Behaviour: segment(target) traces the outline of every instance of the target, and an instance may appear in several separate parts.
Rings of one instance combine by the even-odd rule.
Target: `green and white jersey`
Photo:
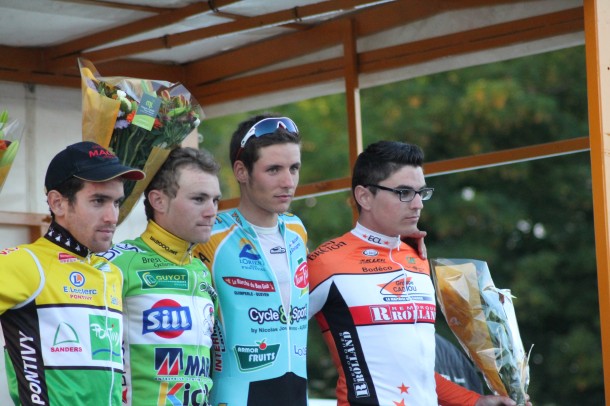
[[[124,279],[123,299],[124,307],[124,343],[125,373],[123,381],[123,403],[130,405],[193,405],[208,406],[208,395],[212,385],[210,377],[210,350],[212,343],[211,337],[214,325],[216,293],[212,286],[210,273],[205,265],[191,255],[191,244],[172,235],[150,220],[146,230],[138,239],[125,241],[115,246],[104,255],[123,271]]]

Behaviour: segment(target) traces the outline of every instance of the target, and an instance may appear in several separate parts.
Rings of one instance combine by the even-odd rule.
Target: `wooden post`
[[[610,47],[608,43],[610,36],[610,2],[606,0],[584,0],[584,7],[587,80],[592,179],[598,285],[603,366],[604,373],[605,403],[610,405],[610,264],[609,260],[610,206],[610,88]]]

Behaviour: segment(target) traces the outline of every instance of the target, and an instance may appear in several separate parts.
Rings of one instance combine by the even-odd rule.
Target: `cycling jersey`
[[[122,364],[121,348],[122,322],[122,302],[121,298],[122,278],[120,270],[103,258],[91,253],[58,224],[52,223],[44,236],[35,242],[0,251],[0,320],[6,345],[7,372],[11,396],[16,405],[120,405]]]
[[[211,397],[214,405],[238,406],[279,405],[302,406],[307,405],[306,384],[306,349],[308,318],[308,288],[306,234],[303,224],[296,216],[287,214],[279,215],[279,228],[285,242],[285,249],[291,274],[290,309],[284,309],[277,280],[267,261],[255,232],[237,209],[218,214],[210,241],[196,247],[201,259],[209,265],[219,297],[219,315],[215,329],[213,374],[214,384]]]
[[[358,224],[353,230],[336,239],[324,243],[308,256],[311,282],[310,313],[316,317],[339,374],[336,392],[339,405],[385,405],[436,406],[440,403],[444,405],[473,405],[480,396],[448,381],[434,373],[435,357],[435,327],[436,307],[434,290],[427,261],[420,259],[415,251],[397,237],[393,238],[375,233]]]
[[[124,338],[125,356],[125,368],[123,398],[124,404],[166,406],[189,405],[208,406],[208,395],[212,385],[210,377],[210,358],[211,338],[214,322],[214,303],[217,295],[212,287],[210,273],[200,260],[192,257],[191,244],[169,233],[154,222],[149,221],[145,232],[135,240],[128,240],[114,246],[105,256],[122,269],[124,277],[123,291],[125,330]]]

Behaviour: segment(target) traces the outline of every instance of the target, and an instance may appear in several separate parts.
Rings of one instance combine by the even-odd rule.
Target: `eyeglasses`
[[[374,184],[366,184],[365,187],[374,187],[383,190],[389,191],[398,194],[400,201],[405,202],[410,202],[415,198],[416,194],[420,195],[422,200],[428,200],[431,198],[435,188],[423,188],[419,190],[415,190],[411,188],[404,188],[396,189]]]
[[[282,128],[288,131],[293,133],[298,134],[298,129],[295,123],[289,118],[285,117],[279,118],[266,118],[256,123],[250,128],[241,141],[241,148],[244,148],[248,140],[253,136],[258,137],[275,132],[278,128]]]

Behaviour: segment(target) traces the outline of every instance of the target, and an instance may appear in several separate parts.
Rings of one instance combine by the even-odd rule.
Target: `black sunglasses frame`
[[[392,192],[398,195],[401,202],[411,202],[418,193],[423,201],[429,200],[432,196],[435,188],[428,188],[428,187],[417,190],[410,188],[400,188],[400,189],[388,187],[376,184],[367,184],[363,187],[373,187],[378,189]],[[413,193],[409,200],[405,195],[405,193]]]

